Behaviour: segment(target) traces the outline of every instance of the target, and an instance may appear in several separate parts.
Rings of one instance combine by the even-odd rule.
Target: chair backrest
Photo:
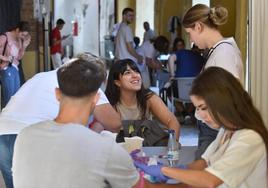
[[[189,95],[190,90],[192,85],[192,83],[195,78],[196,77],[177,77],[176,80],[177,80],[178,94],[178,100],[182,102],[191,102]]]

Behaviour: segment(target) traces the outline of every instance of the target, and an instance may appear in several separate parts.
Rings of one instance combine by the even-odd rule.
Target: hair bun
[[[222,25],[226,23],[228,18],[228,10],[226,8],[219,6],[217,7],[210,8],[209,18],[210,18],[212,22],[216,25]]]

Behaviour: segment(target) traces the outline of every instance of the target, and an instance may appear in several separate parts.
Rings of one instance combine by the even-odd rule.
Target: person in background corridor
[[[61,42],[68,37],[68,35],[66,36],[61,37],[60,29],[61,30],[62,30],[64,26],[65,22],[63,19],[58,19],[56,23],[56,27],[52,30],[51,35],[51,56],[54,70],[55,69],[57,69],[62,63],[61,57],[62,55],[62,47]]]
[[[131,28],[128,26],[133,22],[134,18],[134,10],[130,8],[124,8],[122,12],[122,21],[118,30],[117,35],[115,41],[115,54],[116,60],[129,59],[133,60],[136,64],[140,63],[141,65],[143,62],[143,57],[137,53],[134,47],[135,47],[134,40],[133,41],[134,37]]]
[[[148,22],[144,22],[143,24],[145,32],[144,33],[143,38],[143,42],[148,41],[156,37],[155,33],[150,27],[149,23]]]
[[[18,66],[23,56],[28,45],[30,44],[31,38],[28,32],[29,30],[27,26],[27,22],[21,21],[16,27],[11,29],[4,34],[0,36],[0,76],[2,88],[1,92],[2,96],[1,103],[1,108],[4,108],[10,99],[12,95],[16,93],[20,86],[20,82],[19,71]]]
[[[240,51],[233,37],[225,38],[223,36],[218,28],[221,25],[225,24],[228,19],[228,10],[224,7],[220,6],[212,7],[211,8],[203,4],[197,4],[189,9],[183,17],[182,24],[185,29],[185,31],[189,34],[191,42],[193,42],[197,45],[199,49],[209,49],[203,69],[204,70],[209,67],[214,66],[223,68],[233,74],[237,79],[242,80],[243,78],[243,63],[241,57]],[[196,155],[196,159],[199,159],[208,146],[216,137],[219,131],[210,127],[201,121],[198,121],[199,133],[198,145],[198,149]]]

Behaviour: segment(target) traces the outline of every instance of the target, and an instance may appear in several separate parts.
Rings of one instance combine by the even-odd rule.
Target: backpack
[[[124,142],[124,137],[129,137],[138,136],[144,138],[143,145],[144,146],[167,146],[169,134],[163,130],[159,125],[157,121],[153,120],[123,120],[122,123],[123,128],[117,136],[116,139],[117,142]]]

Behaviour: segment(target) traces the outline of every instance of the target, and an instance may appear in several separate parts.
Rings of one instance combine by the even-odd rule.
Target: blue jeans
[[[217,130],[212,129],[207,125],[198,120],[197,123],[198,128],[199,130],[198,143],[198,147],[196,153],[196,160],[201,159],[202,154],[206,151],[207,147],[216,139],[218,132]]]
[[[12,161],[14,148],[14,144],[17,136],[16,134],[11,134],[13,135],[0,135],[0,169],[2,173],[6,186],[6,188],[13,188],[13,183],[11,167],[12,167]]]
[[[19,73],[17,69],[13,66],[8,66],[7,69],[3,70],[0,71],[0,76],[2,88],[1,87],[2,97],[1,107],[4,108],[12,96],[16,93],[20,86],[20,82]]]

